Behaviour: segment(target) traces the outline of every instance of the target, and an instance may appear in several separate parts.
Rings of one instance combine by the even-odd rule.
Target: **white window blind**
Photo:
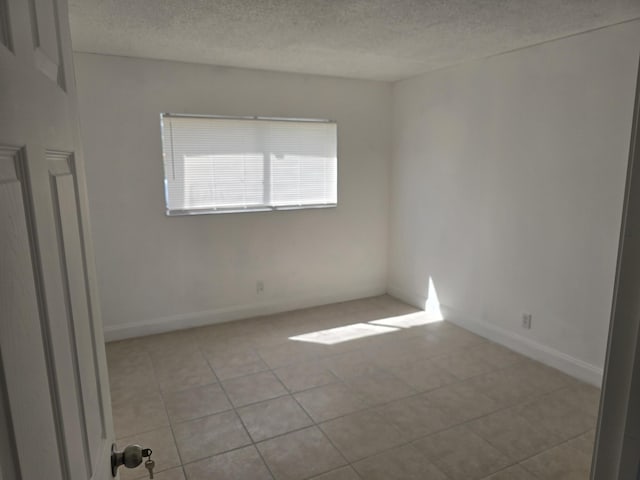
[[[165,179],[165,196],[168,215],[211,213],[336,206],[337,202],[337,127],[334,122],[310,120],[204,117],[163,114],[161,118]]]

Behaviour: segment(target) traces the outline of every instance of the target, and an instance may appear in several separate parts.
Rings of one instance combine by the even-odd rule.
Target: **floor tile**
[[[329,471],[346,464],[344,459],[317,427],[312,427],[294,432],[256,444],[259,450],[277,480],[302,480]]]
[[[367,406],[362,399],[351,389],[343,383],[334,383],[305,391],[294,395],[297,400],[311,417],[315,422],[321,422],[366,408]]]
[[[257,373],[268,370],[268,366],[254,351],[248,350],[235,351],[226,349],[223,351],[216,350],[215,353],[204,353],[205,359],[206,357],[219,380],[225,380],[233,378]]]
[[[197,351],[182,355],[162,356],[154,359],[153,363],[155,372],[160,388],[164,392],[175,391],[214,383],[217,381],[208,363],[201,353]]]
[[[581,410],[593,416],[597,416],[598,414],[601,390],[592,386],[576,382],[575,385],[571,385],[558,391],[557,393],[562,396],[572,405],[577,409]]]
[[[249,446],[211,457],[192,463],[185,465],[185,469],[188,480],[270,480],[273,478],[259,454],[254,446]]]
[[[442,472],[423,455],[410,445],[408,445],[381,453],[355,463],[353,466],[362,477],[368,480],[447,480],[446,475]]]
[[[404,443],[406,441],[401,431],[394,425],[376,412],[368,411],[355,413],[320,424],[322,429],[332,442],[348,460],[352,462]]]
[[[445,344],[437,337],[429,333],[421,332],[417,328],[414,333],[412,328],[412,335],[403,342],[403,348],[412,354],[411,361],[403,363],[409,363],[417,361],[431,359],[435,357],[445,355],[451,351],[451,348]]]
[[[594,428],[597,420],[596,416],[585,412],[575,408],[575,405],[560,392],[557,392],[540,397],[529,403],[515,408],[518,413],[530,422],[541,426],[556,435],[562,440],[568,440],[586,432]]]
[[[369,405],[378,405],[415,394],[417,392],[401,380],[389,373],[385,372],[381,372],[370,375],[365,375],[345,380],[346,384],[362,397],[365,402]]]
[[[392,367],[388,369],[391,373],[402,380],[411,387],[419,392],[423,392],[435,389],[448,384],[459,381],[457,377],[443,369],[437,366],[429,360],[424,360],[413,362]]]
[[[569,446],[570,446],[590,457],[593,456],[595,440],[595,428],[567,442]]]
[[[420,347],[416,343],[414,339],[403,339],[394,343],[388,342],[375,349],[371,349],[373,354],[373,363],[385,369],[387,369],[406,364],[421,358],[420,355],[426,355],[426,352],[421,351]]]
[[[157,383],[150,355],[144,350],[135,347],[132,351],[124,351],[122,345],[111,350],[108,362],[110,391],[114,400],[119,398],[126,397],[129,392],[133,390],[141,390],[146,391],[157,390]],[[116,342],[123,343],[128,344],[125,342]],[[140,374],[144,371],[144,375]]]
[[[144,343],[144,347],[151,355],[154,360],[170,356],[184,356],[198,351],[198,346],[192,331],[187,329],[148,336],[141,339]]]
[[[312,480],[359,480],[361,479],[352,467],[348,466],[332,471],[312,478]]]
[[[106,345],[115,428],[119,446],[133,442],[152,447],[157,465],[155,478],[162,480],[241,479],[307,479],[326,480],[441,478],[444,473],[449,480],[483,480],[586,479],[593,447],[600,391],[446,321],[423,324],[425,314],[386,295],[215,325],[110,343]],[[397,328],[393,332],[327,345],[295,341],[289,337],[367,322]],[[145,469],[121,471],[122,480],[147,478]],[[269,456],[271,472],[261,455]]]
[[[485,343],[481,343],[470,348],[469,352],[472,357],[477,358],[494,368],[505,368],[513,365],[525,360],[525,357],[495,343],[491,342],[487,342]]]
[[[258,320],[254,318],[240,321],[229,322],[201,327],[193,330],[196,334],[196,342],[203,353],[208,353],[215,354],[216,352],[229,351],[237,352],[242,350],[251,349],[252,346],[247,330],[248,325]]]
[[[535,361],[526,359],[513,367],[522,378],[526,378],[527,382],[539,390],[546,393],[551,392],[570,385],[574,385],[576,381],[570,377],[559,371]]]
[[[205,357],[214,369],[226,366],[236,366],[254,363],[261,360],[260,356],[251,348],[237,346],[236,348],[227,344],[227,341],[225,341],[224,347],[206,347],[201,349]]]
[[[528,382],[526,377],[520,374],[516,367],[508,367],[508,368],[497,370],[472,378],[467,382],[484,395],[492,399],[501,407],[511,407],[531,400],[544,394],[544,390],[541,390],[531,383]]]
[[[364,350],[356,350],[329,357],[320,362],[339,378],[343,380],[358,376],[379,373],[383,371],[380,367],[373,362],[374,357],[373,354]]]
[[[467,382],[462,383],[453,384],[425,393],[425,398],[433,405],[447,411],[460,422],[466,421],[472,419],[491,413],[499,409],[499,405],[493,400],[479,392],[474,386]]]
[[[481,358],[476,358],[470,354],[468,349],[461,348],[447,355],[435,357],[431,359],[433,364],[450,373],[459,379],[462,380],[492,371],[495,368],[485,362]]]
[[[252,439],[256,442],[285,433],[312,425],[313,422],[295,400],[292,396],[285,396],[240,408],[238,412]]]
[[[123,449],[129,444],[139,445],[145,448],[151,448],[153,452],[152,457],[156,463],[154,473],[158,473],[171,468],[182,465],[179,457],[172,432],[169,427],[164,427],[159,429],[144,433],[118,439],[117,444],[119,450]],[[119,470],[121,480],[129,480],[143,478],[148,478],[149,474],[142,464],[136,468],[130,469],[122,467]]]
[[[482,438],[464,426],[458,426],[446,431],[437,433],[414,442],[413,445],[453,480],[471,480],[480,479],[504,468],[510,464],[508,458]]]
[[[398,312],[388,312],[388,310],[376,310],[374,313],[376,317],[382,317],[371,321],[371,323],[388,326],[404,329],[409,332],[413,327],[422,326],[431,322],[434,321],[433,316],[429,313],[422,311],[417,311],[404,313]]]
[[[272,372],[263,372],[255,374],[223,381],[222,385],[234,406],[238,407],[277,397],[288,393],[284,387]]]
[[[185,478],[182,467],[177,467],[179,468],[175,468],[154,474],[154,480],[185,480]],[[142,478],[148,478],[148,473],[147,476]]]
[[[536,478],[531,474],[518,465],[514,465],[489,476],[484,478],[483,480],[536,480]],[[586,478],[583,480],[587,480]]]
[[[450,349],[471,347],[486,342],[484,338],[455,325],[449,322],[444,321],[441,329],[433,330],[433,335],[437,337],[443,345],[445,345]]]
[[[123,362],[126,364],[132,356],[139,356],[140,354],[149,355],[145,347],[145,337],[137,337],[128,339],[116,341],[108,342],[105,345],[105,349],[107,361],[110,366],[115,362]]]
[[[221,380],[225,380],[257,373],[268,370],[269,367],[261,360],[257,360],[257,361],[250,363],[238,365],[226,365],[213,368],[217,376]]]
[[[284,366],[303,362],[322,355],[327,350],[326,346],[323,346],[309,342],[299,342],[290,340],[287,343],[273,347],[258,349],[258,352],[263,361],[273,369]]]
[[[324,385],[338,381],[338,378],[327,368],[316,362],[308,362],[297,365],[293,365],[279,368],[273,371],[289,391],[296,392]]]
[[[508,457],[511,463],[516,463],[560,443],[561,439],[551,432],[545,429],[538,424],[529,422],[512,410],[503,410],[467,423],[466,426],[489,442]]]
[[[169,422],[162,397],[159,391],[136,391],[134,395],[117,400],[113,399],[112,405],[114,426],[116,437],[119,438],[156,429],[169,424]]]
[[[435,432],[449,428],[459,422],[458,417],[454,415],[448,410],[430,404],[424,395],[418,395],[392,402],[377,409],[382,416],[399,428],[407,440],[413,440]]]
[[[462,329],[450,321],[446,320],[441,321],[431,322],[423,326],[415,327],[414,330],[418,331],[432,335],[438,335],[439,338],[443,336],[448,331],[456,331]]]
[[[565,444],[563,444],[540,454],[522,463],[522,467],[537,478],[548,480],[585,480],[589,478],[591,463],[591,458],[579,451]]]
[[[187,463],[249,444],[252,442],[235,412],[231,411],[180,423],[173,426],[176,442],[183,462]]]
[[[168,414],[171,422],[174,423],[186,420],[205,416],[231,409],[232,407],[220,385],[218,383],[174,392],[165,393],[164,398]]]

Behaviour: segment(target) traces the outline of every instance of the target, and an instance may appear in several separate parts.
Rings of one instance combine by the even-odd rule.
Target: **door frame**
[[[591,480],[637,480],[640,463],[640,241],[640,151],[640,57],[639,59],[630,146],[615,280],[606,358],[604,368],[601,399],[591,472]]]

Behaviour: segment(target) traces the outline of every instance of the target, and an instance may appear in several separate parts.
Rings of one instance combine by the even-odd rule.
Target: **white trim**
[[[204,311],[180,314],[130,323],[110,325],[104,325],[104,336],[106,342],[191,328],[227,322],[240,319],[283,312],[380,295],[385,294],[385,286],[376,285],[353,290],[348,293],[338,293],[298,298],[283,298],[249,304],[237,305]]]
[[[560,351],[490,323],[484,321],[473,319],[454,308],[441,304],[440,307],[446,321],[448,321],[521,354],[557,369],[571,376],[595,386],[600,387],[602,383],[603,373],[603,368],[578,359]],[[388,294],[424,310],[427,298],[421,295],[392,286],[388,286]]]

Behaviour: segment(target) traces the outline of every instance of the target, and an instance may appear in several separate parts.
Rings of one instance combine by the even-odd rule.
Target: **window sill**
[[[177,216],[190,216],[199,215],[222,214],[249,213],[263,212],[299,210],[316,209],[335,208],[337,207],[337,203],[333,204],[305,205],[278,206],[274,207],[265,206],[242,208],[228,208],[206,209],[180,210],[167,210],[165,215],[170,217]]]

